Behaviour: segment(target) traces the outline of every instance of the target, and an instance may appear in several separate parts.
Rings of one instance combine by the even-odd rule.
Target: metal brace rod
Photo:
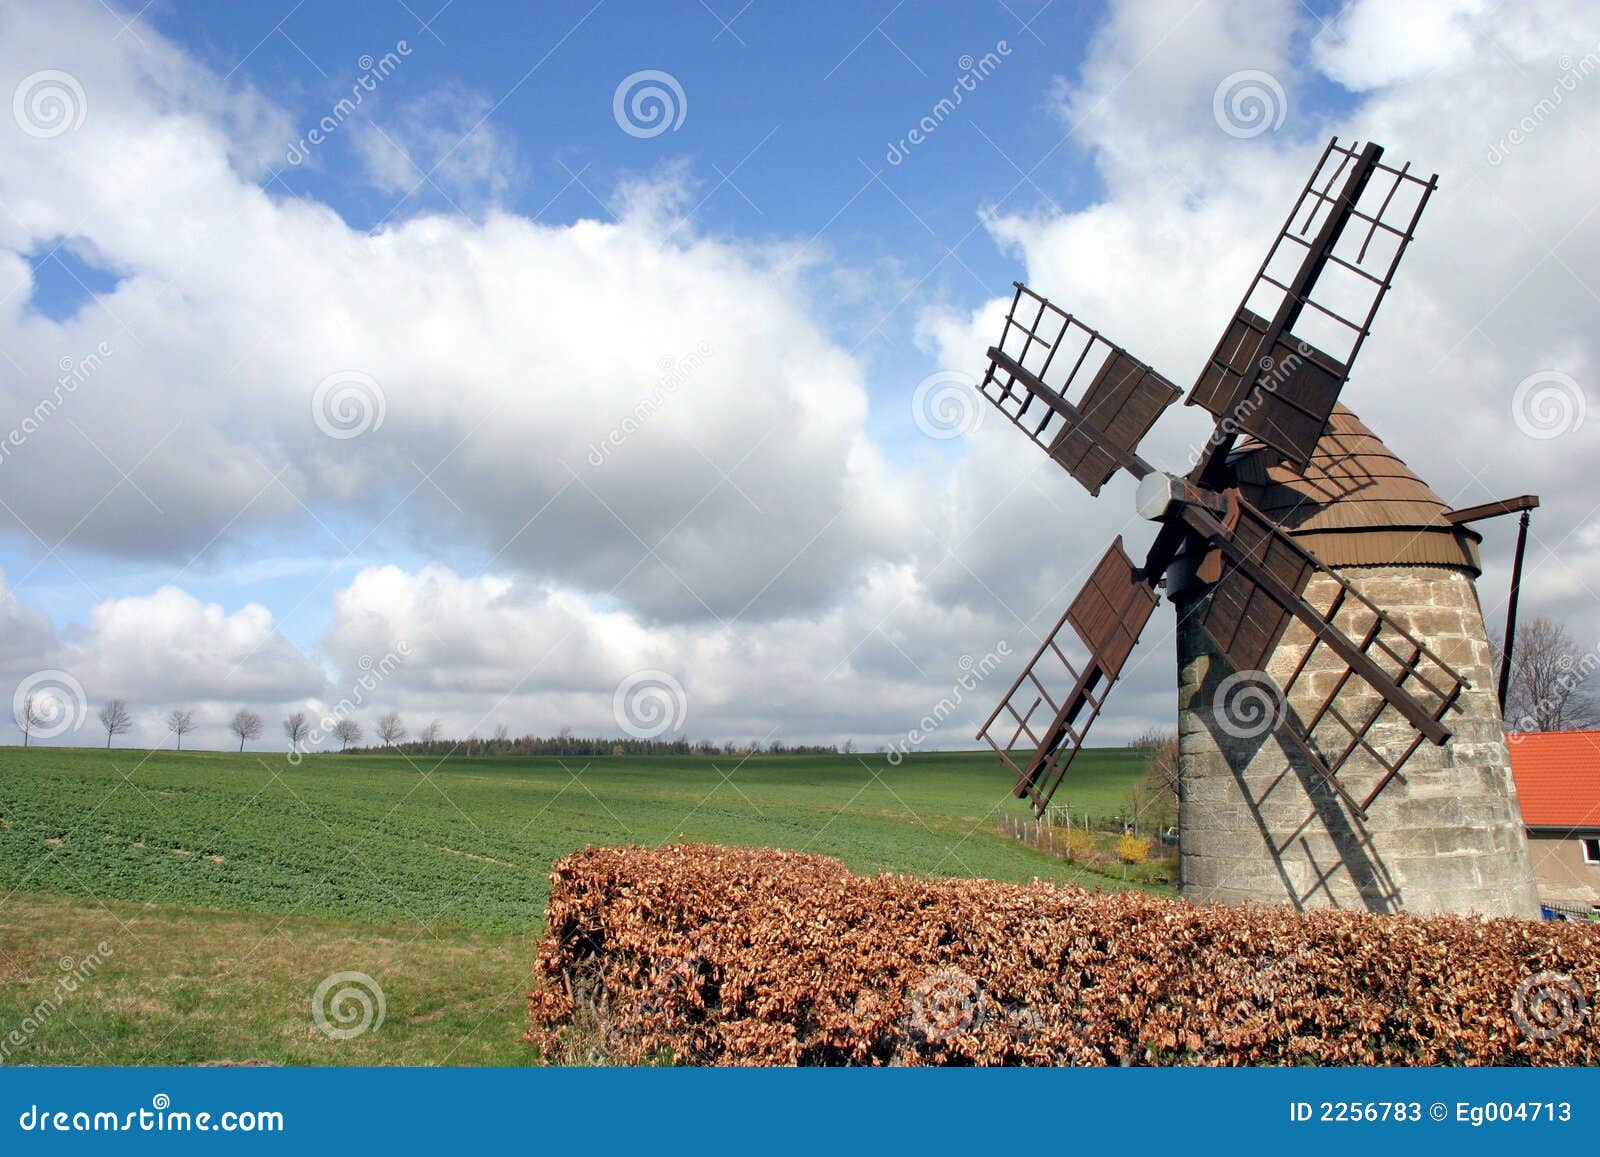
[[[1531,511],[1539,507],[1540,499],[1535,495],[1523,495],[1518,497],[1445,512],[1444,517],[1454,525],[1463,525],[1512,513],[1520,513],[1518,535],[1514,555],[1503,647],[1497,685],[1497,692],[1500,709],[1504,712],[1508,697],[1523,565]]]

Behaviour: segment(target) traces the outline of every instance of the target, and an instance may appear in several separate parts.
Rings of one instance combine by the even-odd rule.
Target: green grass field
[[[0,1057],[7,1063],[166,1063],[258,1059],[291,1063],[526,1063],[533,1059],[518,1041],[534,939],[541,928],[551,860],[590,844],[698,842],[773,846],[838,857],[853,869],[1122,886],[1000,836],[993,818],[1022,812],[989,756],[973,753],[913,755],[896,769],[881,756],[567,759],[479,757],[415,762],[403,756],[311,757],[296,768],[277,755],[3,748],[0,759]],[[322,978],[340,970],[367,973],[384,989],[383,1026],[351,1040],[331,1039],[311,1021],[310,996]],[[1108,750],[1082,753],[1062,794],[1077,811],[1116,812],[1143,771],[1139,752]],[[44,1017],[31,1016],[73,962],[100,956],[93,976]],[[5,1036],[26,1021],[22,1045]]]

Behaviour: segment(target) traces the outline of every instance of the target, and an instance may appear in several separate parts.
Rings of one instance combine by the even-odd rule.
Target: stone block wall
[[[1343,577],[1452,665],[1470,684],[1444,722],[1455,734],[1443,748],[1424,741],[1362,818],[1333,791],[1290,739],[1270,726],[1271,711],[1287,709],[1307,723],[1346,667],[1324,647],[1318,647],[1282,709],[1268,701],[1258,674],[1235,674],[1199,628],[1206,596],[1184,598],[1178,605],[1182,892],[1193,900],[1347,907],[1376,911],[1461,912],[1535,917],[1539,904],[1494,687],[1491,651],[1471,575],[1455,568],[1407,566],[1349,568]],[[1294,621],[1267,667],[1276,686],[1285,685],[1311,643],[1310,631]],[[1389,760],[1401,753],[1416,733],[1393,708],[1386,708],[1367,738]],[[1340,784],[1359,801],[1379,779],[1383,771],[1366,751],[1358,751],[1340,772]],[[1364,682],[1353,677],[1338,694],[1336,710],[1350,720],[1362,719],[1381,702]],[[1321,751],[1339,751],[1350,735],[1330,714],[1312,733]],[[1372,615],[1357,605],[1341,611],[1336,623],[1359,639]],[[1304,594],[1314,606],[1330,606],[1338,585],[1318,575]]]

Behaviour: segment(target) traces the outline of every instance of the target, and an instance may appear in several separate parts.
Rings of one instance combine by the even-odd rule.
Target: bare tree
[[[1170,809],[1174,816],[1178,815],[1178,732],[1159,728],[1151,728],[1127,746],[1136,747],[1147,753],[1144,763],[1144,787],[1164,811]]]
[[[107,733],[107,749],[111,747],[113,736],[131,731],[132,719],[125,700],[119,698],[110,700],[97,713],[99,720]]]
[[[498,745],[503,745],[509,742],[509,730],[506,724],[498,723],[495,729],[493,737],[493,742]]]
[[[419,737],[420,741],[427,744],[431,744],[438,741],[442,732],[442,725],[439,719],[434,719],[420,732]]]
[[[176,738],[176,750],[180,750],[183,736],[193,732],[196,728],[193,711],[189,709],[172,709],[166,718],[166,725],[168,729]]]
[[[31,691],[25,698],[23,709],[22,727],[24,736],[24,746],[28,747],[31,731],[35,728],[48,725],[54,718],[54,701]]]
[[[305,712],[301,711],[286,716],[282,725],[284,733],[289,741],[291,748],[297,750],[308,734],[309,728]]]
[[[376,726],[376,730],[379,737],[385,744],[392,745],[403,739],[407,733],[407,729],[399,713],[391,710],[380,717]]]
[[[364,734],[363,730],[357,721],[352,718],[342,718],[337,721],[332,730],[332,735],[341,741],[341,750],[346,750],[351,744],[358,744],[362,741]]]
[[[1505,713],[1507,730],[1543,732],[1584,729],[1600,723],[1600,695],[1589,677],[1600,665],[1600,652],[1580,650],[1561,624],[1540,615],[1518,625]]]
[[[242,708],[237,711],[230,721],[229,728],[240,740],[239,752],[243,752],[245,741],[258,739],[262,735],[264,727],[262,717],[252,710]]]

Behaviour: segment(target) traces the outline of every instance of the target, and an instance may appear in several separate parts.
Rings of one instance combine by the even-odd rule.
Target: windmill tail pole
[[[1504,713],[1508,697],[1522,570],[1531,511],[1525,509],[1521,512],[1509,594],[1504,643],[1498,682],[1498,697],[1500,709]]]

